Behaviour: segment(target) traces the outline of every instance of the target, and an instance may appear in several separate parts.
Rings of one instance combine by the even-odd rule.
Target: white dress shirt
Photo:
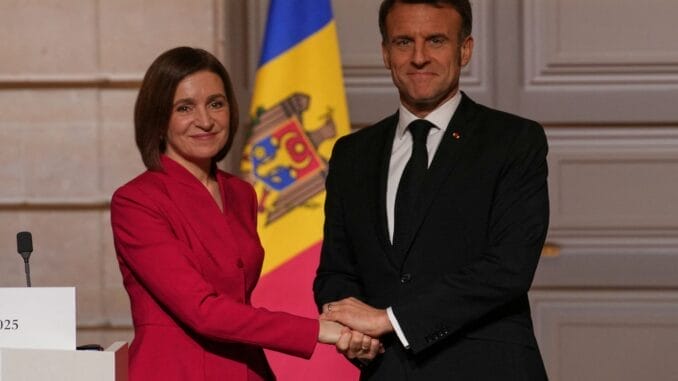
[[[386,200],[387,221],[390,240],[393,242],[395,200],[399,182],[411,155],[413,142],[412,136],[407,130],[408,125],[413,121],[420,118],[413,114],[401,103],[399,107],[399,118],[393,142],[388,174]],[[448,125],[461,101],[461,94],[458,90],[455,95],[423,118],[435,126],[429,130],[426,144],[428,155],[428,165],[430,165],[443,137]],[[409,347],[409,343],[404,334],[390,306],[386,312],[399,339],[405,347]]]

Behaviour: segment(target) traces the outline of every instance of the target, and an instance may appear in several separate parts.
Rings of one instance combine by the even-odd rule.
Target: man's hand
[[[323,312],[320,318],[338,322],[354,330],[375,338],[394,331],[385,309],[376,309],[364,303],[353,297],[349,297],[340,301],[328,303],[323,306]]]
[[[348,328],[344,328],[340,338],[336,344],[337,352],[341,353],[349,359],[354,359],[366,364],[375,358],[378,354],[383,353],[384,349],[379,340],[372,338],[357,331],[353,331]]]

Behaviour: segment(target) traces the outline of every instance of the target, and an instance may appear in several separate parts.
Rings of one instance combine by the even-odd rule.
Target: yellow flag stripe
[[[342,76],[339,50],[336,35],[336,26],[334,20],[315,33],[293,48],[260,67],[257,73],[251,109],[251,114],[256,116],[256,109],[267,109],[277,104],[294,93],[304,93],[310,96],[309,108],[302,114],[302,122],[306,131],[312,131],[324,125],[328,112],[336,126],[337,137],[348,133],[350,129]],[[259,213],[258,229],[266,254],[262,275],[268,273],[296,255],[322,239],[323,209],[325,196],[324,191],[267,226],[265,213]],[[328,160],[336,138],[324,140],[317,149],[320,156]],[[262,183],[254,183],[260,200],[263,195],[264,187]]]

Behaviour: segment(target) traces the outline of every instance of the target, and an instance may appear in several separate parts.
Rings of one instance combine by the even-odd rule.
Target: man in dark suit
[[[479,105],[459,91],[460,70],[470,61],[474,44],[471,35],[471,8],[468,0],[428,1],[385,1],[380,8],[383,59],[401,96],[399,111],[374,125],[339,140],[334,147],[327,181],[326,216],[322,254],[314,285],[315,299],[325,318],[335,320],[373,337],[381,337],[385,352],[372,359],[373,351],[347,333],[337,345],[338,349],[362,368],[362,380],[544,380],[546,374],[533,332],[528,295],[548,227],[547,145],[543,129],[535,122]]]

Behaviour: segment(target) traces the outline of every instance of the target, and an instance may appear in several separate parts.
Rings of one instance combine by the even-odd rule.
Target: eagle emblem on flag
[[[303,123],[302,113],[307,110],[311,99],[307,94],[295,93],[269,109],[259,108],[252,120],[252,134],[249,138],[245,153],[250,165],[248,176],[250,181],[260,190],[258,211],[265,214],[265,224],[270,224],[295,208],[303,205],[309,199],[324,190],[324,184],[327,171],[327,160],[318,154],[317,148],[323,141],[336,137],[336,128],[330,112],[326,113],[324,124],[310,132]]]

